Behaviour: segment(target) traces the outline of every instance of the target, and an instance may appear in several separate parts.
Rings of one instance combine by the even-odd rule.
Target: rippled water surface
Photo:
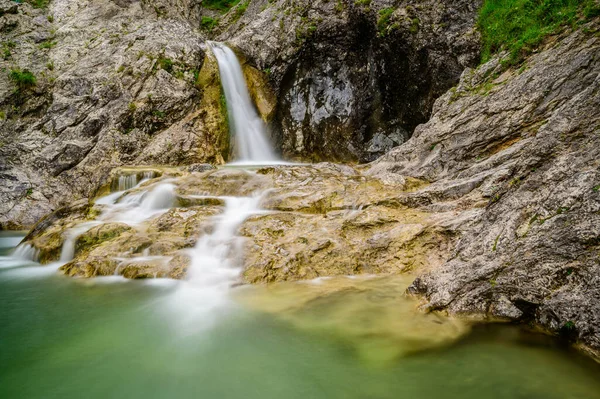
[[[469,327],[458,321],[415,312],[415,303],[401,295],[407,280],[400,278],[333,279],[266,287],[239,287],[232,292],[232,304],[211,317],[194,315],[194,296],[177,294],[185,283],[165,281],[125,281],[119,278],[88,280],[69,279],[46,267],[0,267],[0,398],[286,398],[600,398],[600,369],[596,363],[558,345],[555,341],[508,326]],[[0,257],[19,241],[4,234],[0,238]]]

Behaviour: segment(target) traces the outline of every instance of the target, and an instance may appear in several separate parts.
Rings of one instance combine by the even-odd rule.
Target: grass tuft
[[[37,81],[36,77],[33,73],[26,69],[23,70],[19,69],[12,69],[9,73],[9,77],[17,87],[17,90],[23,90],[35,86]]]

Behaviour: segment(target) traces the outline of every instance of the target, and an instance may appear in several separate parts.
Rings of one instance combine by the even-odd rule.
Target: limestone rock
[[[411,176],[431,182],[425,189],[399,198],[402,203],[416,203],[426,211],[453,210],[459,212],[464,222],[460,228],[460,238],[451,258],[440,267],[425,274],[415,281],[410,290],[425,295],[428,309],[446,309],[454,313],[475,313],[534,322],[555,333],[568,324],[579,341],[596,351],[600,348],[600,292],[598,287],[600,239],[600,134],[600,40],[596,22],[548,45],[546,49],[530,57],[521,67],[503,71],[498,58],[474,70],[465,70],[458,86],[437,100],[431,120],[417,128],[412,138],[369,166],[365,174],[376,177]]]

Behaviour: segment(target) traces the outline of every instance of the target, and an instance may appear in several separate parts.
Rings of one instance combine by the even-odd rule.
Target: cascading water
[[[65,263],[70,261],[74,258],[75,250],[75,245],[78,237],[92,228],[103,223],[110,222],[120,222],[135,226],[142,222],[165,212],[174,205],[175,199],[175,186],[167,182],[155,185],[148,191],[143,191],[125,196],[126,191],[119,192],[110,194],[96,201],[96,203],[106,206],[104,210],[97,221],[82,223],[68,230],[65,235],[65,239],[61,251],[60,262]],[[140,184],[150,179],[152,177],[144,175],[142,181],[136,183],[131,189],[138,187]],[[121,188],[121,179],[119,179],[119,188]],[[132,184],[133,179],[127,181]]]
[[[139,185],[144,182],[156,177],[156,173],[152,171],[146,171],[139,173],[135,173],[127,175],[120,175],[116,183],[117,191],[122,192],[133,188]]]
[[[215,42],[207,42],[217,60],[219,68],[221,81],[226,100],[231,135],[234,139],[237,153],[236,164],[271,164],[279,162],[267,139],[265,124],[259,116],[250,98],[240,63],[232,50],[224,44]]]
[[[182,285],[176,296],[176,305],[179,309],[181,304],[185,304],[189,320],[182,320],[191,322],[185,327],[192,333],[199,329],[211,327],[217,309],[221,309],[229,303],[228,292],[231,286],[237,282],[242,269],[242,256],[243,238],[237,235],[237,230],[247,217],[260,212],[259,204],[262,197],[254,197],[224,197],[225,205],[224,213],[214,218],[215,224],[213,232],[200,237],[195,246],[189,253],[191,260],[191,264],[188,270],[188,284]]]

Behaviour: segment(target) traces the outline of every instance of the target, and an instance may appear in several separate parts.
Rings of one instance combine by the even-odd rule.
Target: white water
[[[265,125],[259,116],[251,100],[240,64],[233,51],[224,44],[215,42],[207,42],[218,62],[220,77],[227,103],[228,116],[230,128],[230,133],[234,140],[237,156],[236,164],[271,164],[280,162],[272,149],[267,137]]]
[[[101,224],[101,222],[92,221],[94,222],[85,222],[78,225],[77,226],[66,231],[63,244],[61,249],[60,262],[65,263],[70,262],[74,258],[76,241],[79,236],[97,225]]]
[[[3,247],[4,248],[16,247],[9,256],[0,256],[0,269],[18,267],[24,265],[37,265],[39,258],[39,250],[29,244],[21,244],[16,246],[23,237],[10,238],[9,239],[3,238],[3,244],[7,246]]]
[[[112,222],[118,222],[125,223],[132,226],[136,226],[149,219],[157,216],[165,212],[173,206],[175,202],[175,187],[173,184],[164,182],[151,187],[147,190],[138,192],[127,195],[127,191],[113,193],[99,199],[95,203],[104,205],[105,209],[96,221],[82,223],[66,231],[65,233],[63,246],[61,251],[60,262],[65,263],[73,260],[75,253],[75,246],[78,237],[92,228],[103,223]],[[143,180],[133,186],[135,188],[150,178],[145,176]],[[119,188],[122,188],[121,183],[121,179],[119,179]],[[127,183],[133,183],[132,179]]]
[[[138,181],[138,174],[136,173],[128,175],[123,175],[119,176],[118,181],[118,191],[122,192],[133,188],[139,185],[144,182],[156,177],[155,172],[151,171],[145,171],[141,173],[142,177],[142,180]]]

